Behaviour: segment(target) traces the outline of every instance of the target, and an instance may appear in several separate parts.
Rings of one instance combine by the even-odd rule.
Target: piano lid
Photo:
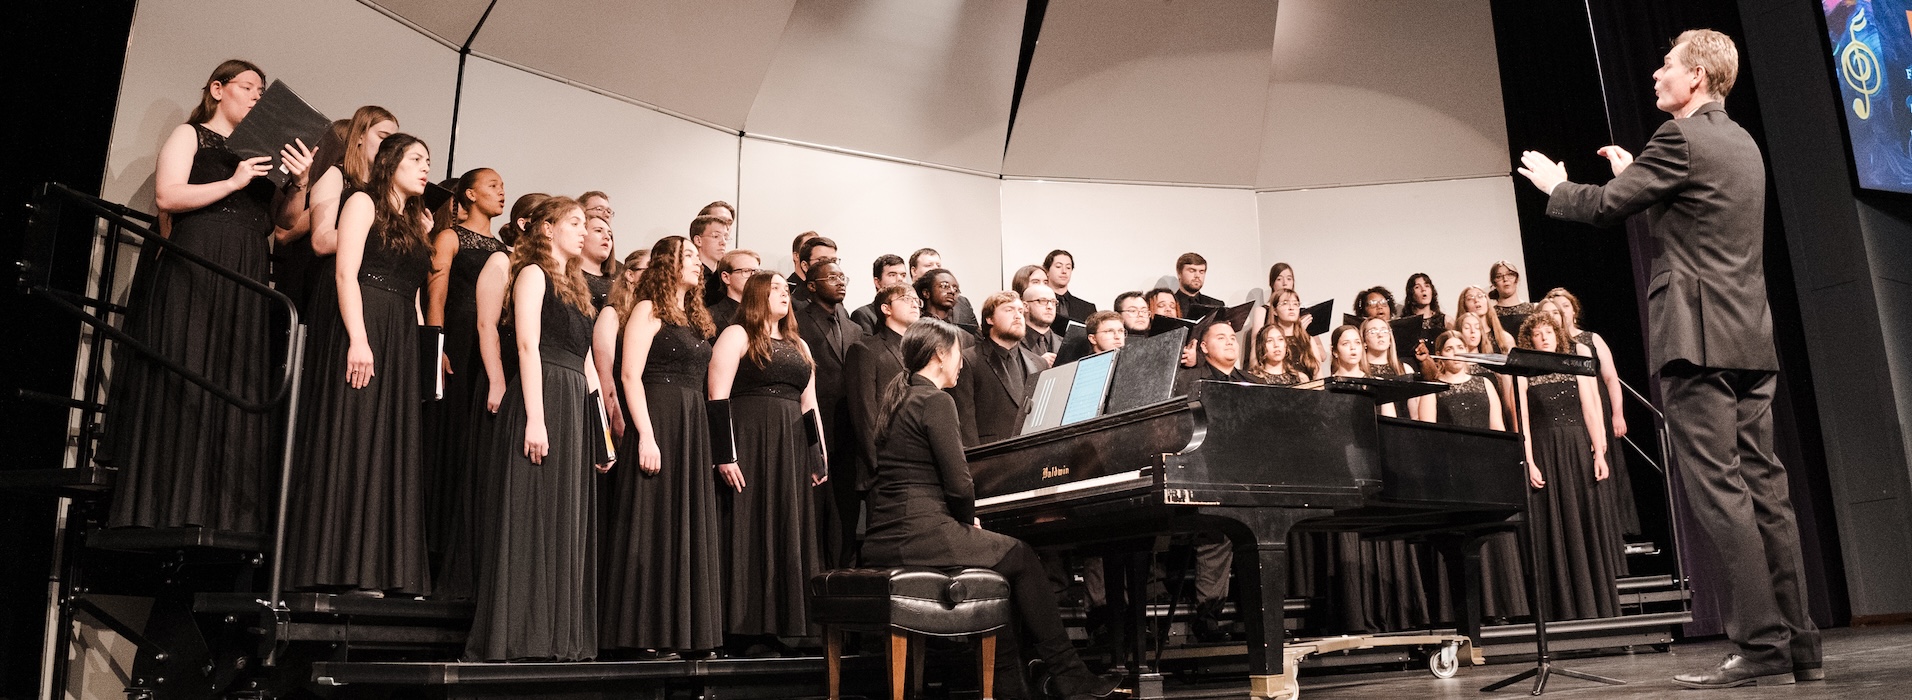
[[[1499,373],[1511,376],[1537,376],[1554,373],[1585,376],[1596,376],[1598,372],[1598,361],[1594,357],[1571,354],[1554,353],[1528,349],[1516,348],[1506,354],[1484,353],[1460,353],[1455,356],[1432,356],[1437,360],[1453,360],[1473,362],[1485,366],[1495,367]]]

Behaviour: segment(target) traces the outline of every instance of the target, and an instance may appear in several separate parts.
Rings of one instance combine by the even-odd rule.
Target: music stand
[[[1537,660],[1534,667],[1481,688],[1481,692],[1492,692],[1529,678],[1536,679],[1530,695],[1543,695],[1549,677],[1556,674],[1609,685],[1623,685],[1625,681],[1591,674],[1553,665],[1548,644],[1546,615],[1550,602],[1551,572],[1542,563],[1544,553],[1532,531],[1535,491],[1529,488],[1527,513],[1523,519],[1521,529],[1535,573],[1529,577],[1530,599],[1534,602],[1533,611]],[[1557,373],[1585,376],[1597,376],[1597,360],[1592,357],[1518,349],[1513,349],[1507,355],[1463,353],[1456,357],[1436,356],[1432,359],[1463,361],[1496,367],[1499,374],[1518,377],[1531,377]],[[1525,415],[1525,391],[1515,390],[1516,415]]]

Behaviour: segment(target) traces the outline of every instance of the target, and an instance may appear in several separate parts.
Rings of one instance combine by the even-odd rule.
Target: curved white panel
[[[1001,167],[1025,8],[1021,0],[913,0],[909,2],[846,3],[829,0],[799,0],[747,121],[747,131],[793,140],[992,172]]]
[[[1274,188],[1408,181],[1507,173],[1511,171],[1490,9],[1487,0],[1281,0],[1274,44],[1274,75],[1269,88],[1259,187]]]
[[[527,67],[733,129],[741,129],[771,61],[795,0],[646,0],[642,2],[611,2],[604,0],[500,0],[473,45],[473,52]]]
[[[663,235],[684,235],[699,208],[714,200],[735,201],[738,137],[482,59],[468,61],[456,162],[457,170],[484,167],[496,169],[504,180],[509,201],[530,190],[575,197],[588,189],[606,191],[612,198],[617,256],[651,245]]]
[[[491,4],[491,0],[360,0],[365,3],[375,5],[416,25],[425,31],[454,46],[462,46],[484,16],[485,11]]]
[[[875,258],[888,252],[905,258],[923,246],[937,249],[972,301],[1005,286],[1000,243],[1003,236],[999,211],[998,179],[747,139],[742,147],[739,246],[764,254],[766,265],[787,273],[791,270],[790,243],[797,234],[811,229],[836,241],[850,281],[848,302],[854,307],[868,303],[875,291],[868,272]]]
[[[1268,0],[1211,0],[1194,4],[1156,0],[1057,0],[1048,7],[1011,136],[1003,173],[1015,175],[1234,185],[1252,185],[1257,173],[1277,5]]]

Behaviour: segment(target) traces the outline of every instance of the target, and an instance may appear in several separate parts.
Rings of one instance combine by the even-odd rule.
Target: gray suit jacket
[[[1660,250],[1652,263],[1648,297],[1650,367],[1657,371],[1672,362],[1683,360],[1702,367],[1778,371],[1763,269],[1765,174],[1760,149],[1745,130],[1727,116],[1721,102],[1702,106],[1693,116],[1665,121],[1631,165],[1604,186],[1562,182],[1551,194],[1547,212],[1552,217],[1604,226],[1616,225],[1635,213],[1645,212]]]

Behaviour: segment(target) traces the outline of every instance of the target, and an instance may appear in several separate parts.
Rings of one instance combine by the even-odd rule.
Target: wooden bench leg
[[[907,632],[891,629],[890,665],[891,700],[905,700],[906,673],[909,657],[909,640]]]
[[[841,645],[841,631],[834,627],[826,627],[824,633],[826,644],[827,666],[828,700],[840,700],[840,693],[841,671],[840,667]]]
[[[994,658],[996,654],[996,636],[993,632],[982,635],[979,661],[981,696],[983,700],[994,700],[993,692],[994,670]]]

